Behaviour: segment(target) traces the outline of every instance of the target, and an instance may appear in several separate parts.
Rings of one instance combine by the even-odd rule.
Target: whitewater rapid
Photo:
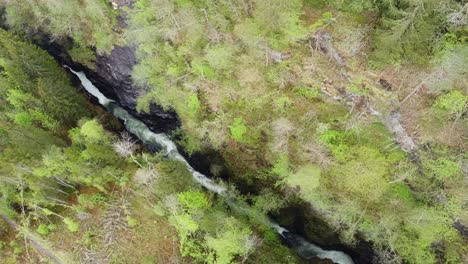
[[[144,123],[130,115],[127,111],[112,100],[102,94],[95,85],[93,85],[83,72],[78,72],[65,65],[64,67],[68,69],[79,78],[83,87],[92,95],[98,99],[99,103],[107,109],[116,117],[122,120],[127,130],[141,140],[144,144],[155,147],[159,147],[165,154],[167,158],[179,161],[186,165],[194,180],[210,191],[223,196],[229,196],[225,186],[216,183],[206,176],[194,169],[178,151],[176,145],[165,134],[152,132]],[[309,242],[302,237],[289,231],[268,219],[268,225],[276,230],[278,234],[282,236],[285,240],[297,253],[301,258],[309,259],[316,257],[323,259],[329,259],[338,264],[355,264],[350,256],[341,251],[329,250],[325,250],[314,244]],[[238,206],[240,210],[247,210]]]

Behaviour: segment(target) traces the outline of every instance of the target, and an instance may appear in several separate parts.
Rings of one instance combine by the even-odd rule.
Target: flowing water
[[[176,145],[165,134],[152,132],[144,123],[130,115],[127,111],[114,102],[103,95],[89,80],[83,72],[77,72],[67,66],[64,66],[80,79],[83,87],[91,94],[98,99],[99,103],[107,109],[116,117],[123,121],[127,130],[141,140],[145,145],[161,149],[169,159],[178,160],[186,165],[187,169],[191,172],[193,179],[210,191],[223,196],[229,196],[225,186],[216,183],[212,180],[194,169],[178,151]],[[322,259],[329,259],[338,264],[353,264],[351,257],[341,251],[329,250],[325,250],[314,244],[309,242],[302,237],[287,230],[271,220],[267,220],[266,224],[274,228],[294,250],[303,258],[308,259],[315,257]],[[230,200],[230,205],[248,214],[248,209],[237,205],[234,200]]]

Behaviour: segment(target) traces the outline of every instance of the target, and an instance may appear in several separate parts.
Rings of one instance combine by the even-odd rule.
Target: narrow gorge
[[[468,263],[467,158],[468,114],[468,3],[453,0],[103,0],[0,0],[0,263],[135,264],[449,264]]]

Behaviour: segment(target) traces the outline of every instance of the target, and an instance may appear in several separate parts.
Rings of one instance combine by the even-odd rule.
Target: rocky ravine
[[[142,88],[137,87],[133,84],[131,75],[133,67],[137,62],[135,54],[135,48],[130,46],[123,46],[125,47],[116,46],[109,55],[97,55],[95,65],[95,69],[90,69],[79,63],[73,61],[67,51],[67,46],[71,45],[71,41],[67,41],[59,44],[54,42],[49,42],[46,37],[41,37],[38,44],[45,49],[63,65],[68,65],[75,69],[85,72],[90,80],[108,97],[116,101],[133,115],[142,120],[149,126],[151,130],[158,132],[169,132],[180,126],[180,122],[175,112],[171,111],[166,111],[154,104],[151,105],[149,113],[136,111],[137,99]]]
[[[133,67],[137,64],[136,48],[131,46],[115,46],[111,53],[106,55],[96,55],[95,69],[91,69],[79,63],[73,61],[68,51],[73,47],[72,39],[64,39],[52,42],[45,34],[36,33],[30,38],[34,43],[44,49],[62,65],[68,65],[76,70],[84,72],[92,83],[107,97],[116,101],[132,115],[146,124],[155,133],[169,133],[180,126],[180,121],[175,112],[164,110],[155,104],[151,105],[149,114],[136,111],[136,104],[139,93],[142,89],[134,85],[131,76]],[[327,249],[339,249],[351,255],[355,263],[371,263],[374,255],[371,244],[359,238],[357,244],[353,247],[342,244],[336,231],[307,203],[300,203],[283,209],[275,217],[280,224]],[[209,168],[211,163],[224,164],[218,152],[213,151],[208,153],[196,153],[189,157],[183,153],[194,168],[205,174],[210,175]],[[80,82],[72,75],[74,81],[77,86]],[[228,172],[224,178],[229,178]],[[2,22],[2,27],[7,28]],[[242,190],[242,185],[237,187]],[[316,259],[311,262],[315,263]]]

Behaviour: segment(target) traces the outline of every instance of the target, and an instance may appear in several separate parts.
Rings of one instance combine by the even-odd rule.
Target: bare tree
[[[468,25],[468,3],[466,3],[461,9],[451,13],[447,15],[447,21],[448,23],[457,27],[462,27]]]
[[[376,250],[375,255],[373,259],[372,263],[377,264],[398,264],[402,263],[402,261],[400,257],[394,252],[390,249],[387,248],[387,249]]]
[[[272,147],[275,152],[281,152],[286,153],[288,149],[288,143],[289,137],[291,134],[295,129],[294,125],[286,118],[279,118],[272,123],[273,136],[274,138]]]
[[[168,210],[171,214],[176,215],[180,208],[178,200],[176,195],[175,194],[171,194],[166,196],[163,201],[164,205]]]
[[[120,156],[126,158],[133,156],[134,152],[135,152],[136,148],[135,142],[127,132],[123,132],[121,135],[121,138],[117,141],[113,143],[114,151]]]
[[[254,234],[252,235],[250,235],[246,240],[244,244],[244,253],[242,257],[242,263],[245,263],[250,255],[254,252],[256,248],[260,247],[263,242],[263,240],[256,235]]]
[[[122,193],[119,198],[112,202],[106,212],[102,221],[102,226],[104,233],[104,240],[106,247],[110,247],[119,239],[118,232],[128,230],[127,218],[130,214],[130,210],[131,206],[129,198],[126,193]]]

